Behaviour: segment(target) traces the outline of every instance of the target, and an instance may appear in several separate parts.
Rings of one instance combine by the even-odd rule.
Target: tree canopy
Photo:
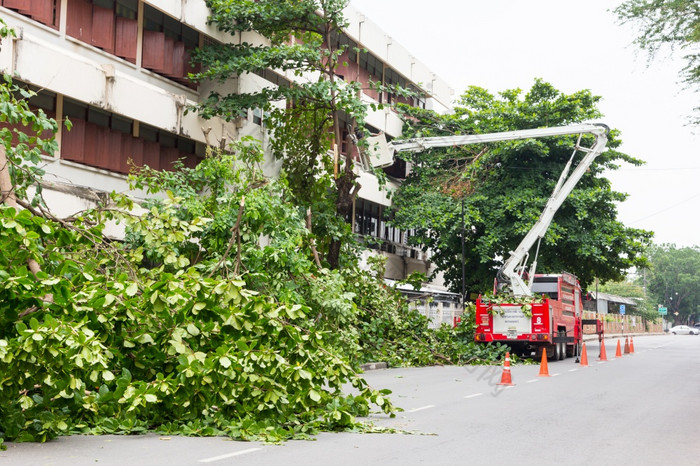
[[[461,203],[464,202],[466,230],[465,239],[466,285],[473,292],[485,292],[492,288],[496,270],[529,230],[540,214],[574,148],[576,137],[560,137],[516,141],[480,147],[469,146],[398,155],[411,163],[412,171],[394,198],[394,222],[401,227],[416,230],[412,240],[431,249],[435,263],[445,274],[453,289],[459,290],[461,281]],[[612,190],[609,180],[601,176],[604,170],[617,168],[619,161],[639,165],[641,161],[616,150],[620,143],[618,132],[613,129],[609,137],[609,149],[598,157],[556,215],[541,245],[538,272],[556,273],[566,271],[576,274],[584,286],[597,277],[604,281],[622,279],[628,267],[645,264],[643,252],[653,234],[642,230],[625,227],[617,218],[616,203],[624,201],[627,195]],[[539,79],[526,94],[518,89],[505,91],[496,96],[481,88],[471,87],[461,96],[453,114],[446,115],[405,107],[406,137],[415,137],[496,132],[573,124],[597,119],[601,116],[597,106],[599,98],[584,90],[571,94],[565,94]]]
[[[614,10],[620,22],[632,24],[638,28],[638,34],[634,41],[637,46],[649,53],[651,59],[658,53],[665,48],[669,48],[672,52],[681,51],[685,64],[681,72],[681,80],[690,87],[697,88],[700,83],[700,4],[695,0],[626,0]],[[695,108],[700,111],[700,106]]]

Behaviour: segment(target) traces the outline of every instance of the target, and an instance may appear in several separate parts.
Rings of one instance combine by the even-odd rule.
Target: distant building
[[[638,305],[636,300],[606,293],[591,291],[584,297],[584,310],[593,311],[602,314],[620,314],[620,305],[625,305],[625,314],[635,310]]]

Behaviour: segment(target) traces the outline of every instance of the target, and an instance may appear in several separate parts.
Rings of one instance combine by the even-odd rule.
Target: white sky
[[[622,131],[622,151],[648,162],[643,167],[636,167],[626,164],[608,176],[615,190],[630,194],[627,201],[619,205],[619,219],[628,226],[655,231],[655,243],[674,243],[680,246],[700,245],[700,129],[685,125],[698,101],[697,94],[683,89],[677,75],[683,63],[666,53],[661,54],[647,67],[647,56],[631,44],[636,32],[631,27],[617,25],[612,10],[622,0],[351,0],[351,4],[366,15],[452,87],[457,98],[469,85],[476,85],[494,92],[516,88],[528,90],[538,76],[567,94],[586,88],[603,98],[599,106],[604,114],[603,122]]]

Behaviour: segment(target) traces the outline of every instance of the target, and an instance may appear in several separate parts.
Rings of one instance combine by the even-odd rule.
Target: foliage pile
[[[171,204],[151,212],[149,230],[140,229],[144,223],[135,220],[133,226],[144,239],[144,247],[129,249],[114,245],[106,252],[104,244],[95,242],[99,230],[71,231],[53,222],[10,207],[3,208],[0,244],[7,252],[2,258],[0,297],[0,374],[0,429],[6,437],[21,440],[44,440],[59,433],[89,429],[99,432],[136,432],[154,427],[194,434],[222,433],[241,438],[284,438],[307,434],[318,429],[336,429],[354,425],[354,416],[367,414],[371,402],[391,413],[393,406],[383,398],[385,392],[371,391],[346,361],[327,350],[326,335],[309,324],[312,318],[308,306],[279,301],[249,289],[246,282],[219,273],[211,274],[212,260],[191,265],[188,258],[174,252],[173,244],[189,241],[205,222],[198,217],[188,221],[177,219]],[[144,248],[166,251],[163,263],[142,267]],[[34,278],[27,270],[26,258],[34,258],[43,268]],[[358,396],[344,396],[340,388],[349,381],[357,390]]]

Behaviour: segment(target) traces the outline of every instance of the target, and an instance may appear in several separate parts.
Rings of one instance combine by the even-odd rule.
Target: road
[[[315,441],[293,441],[280,445],[240,442],[217,438],[189,438],[152,435],[133,437],[106,436],[61,438],[46,444],[9,444],[8,452],[0,452],[0,465],[181,465],[363,465],[451,465],[460,463],[492,465],[592,464],[685,465],[700,464],[700,438],[697,423],[700,416],[700,336],[651,336],[634,339],[636,354],[615,358],[616,340],[606,342],[608,362],[599,362],[597,341],[587,345],[589,367],[582,367],[570,359],[548,364],[550,377],[539,377],[538,365],[512,367],[513,387],[499,386],[502,367],[434,367],[369,371],[365,376],[373,387],[393,389],[392,400],[406,410],[393,419],[383,415],[374,415],[371,420],[378,426],[392,428],[404,433],[386,434],[327,433],[318,436]]]

